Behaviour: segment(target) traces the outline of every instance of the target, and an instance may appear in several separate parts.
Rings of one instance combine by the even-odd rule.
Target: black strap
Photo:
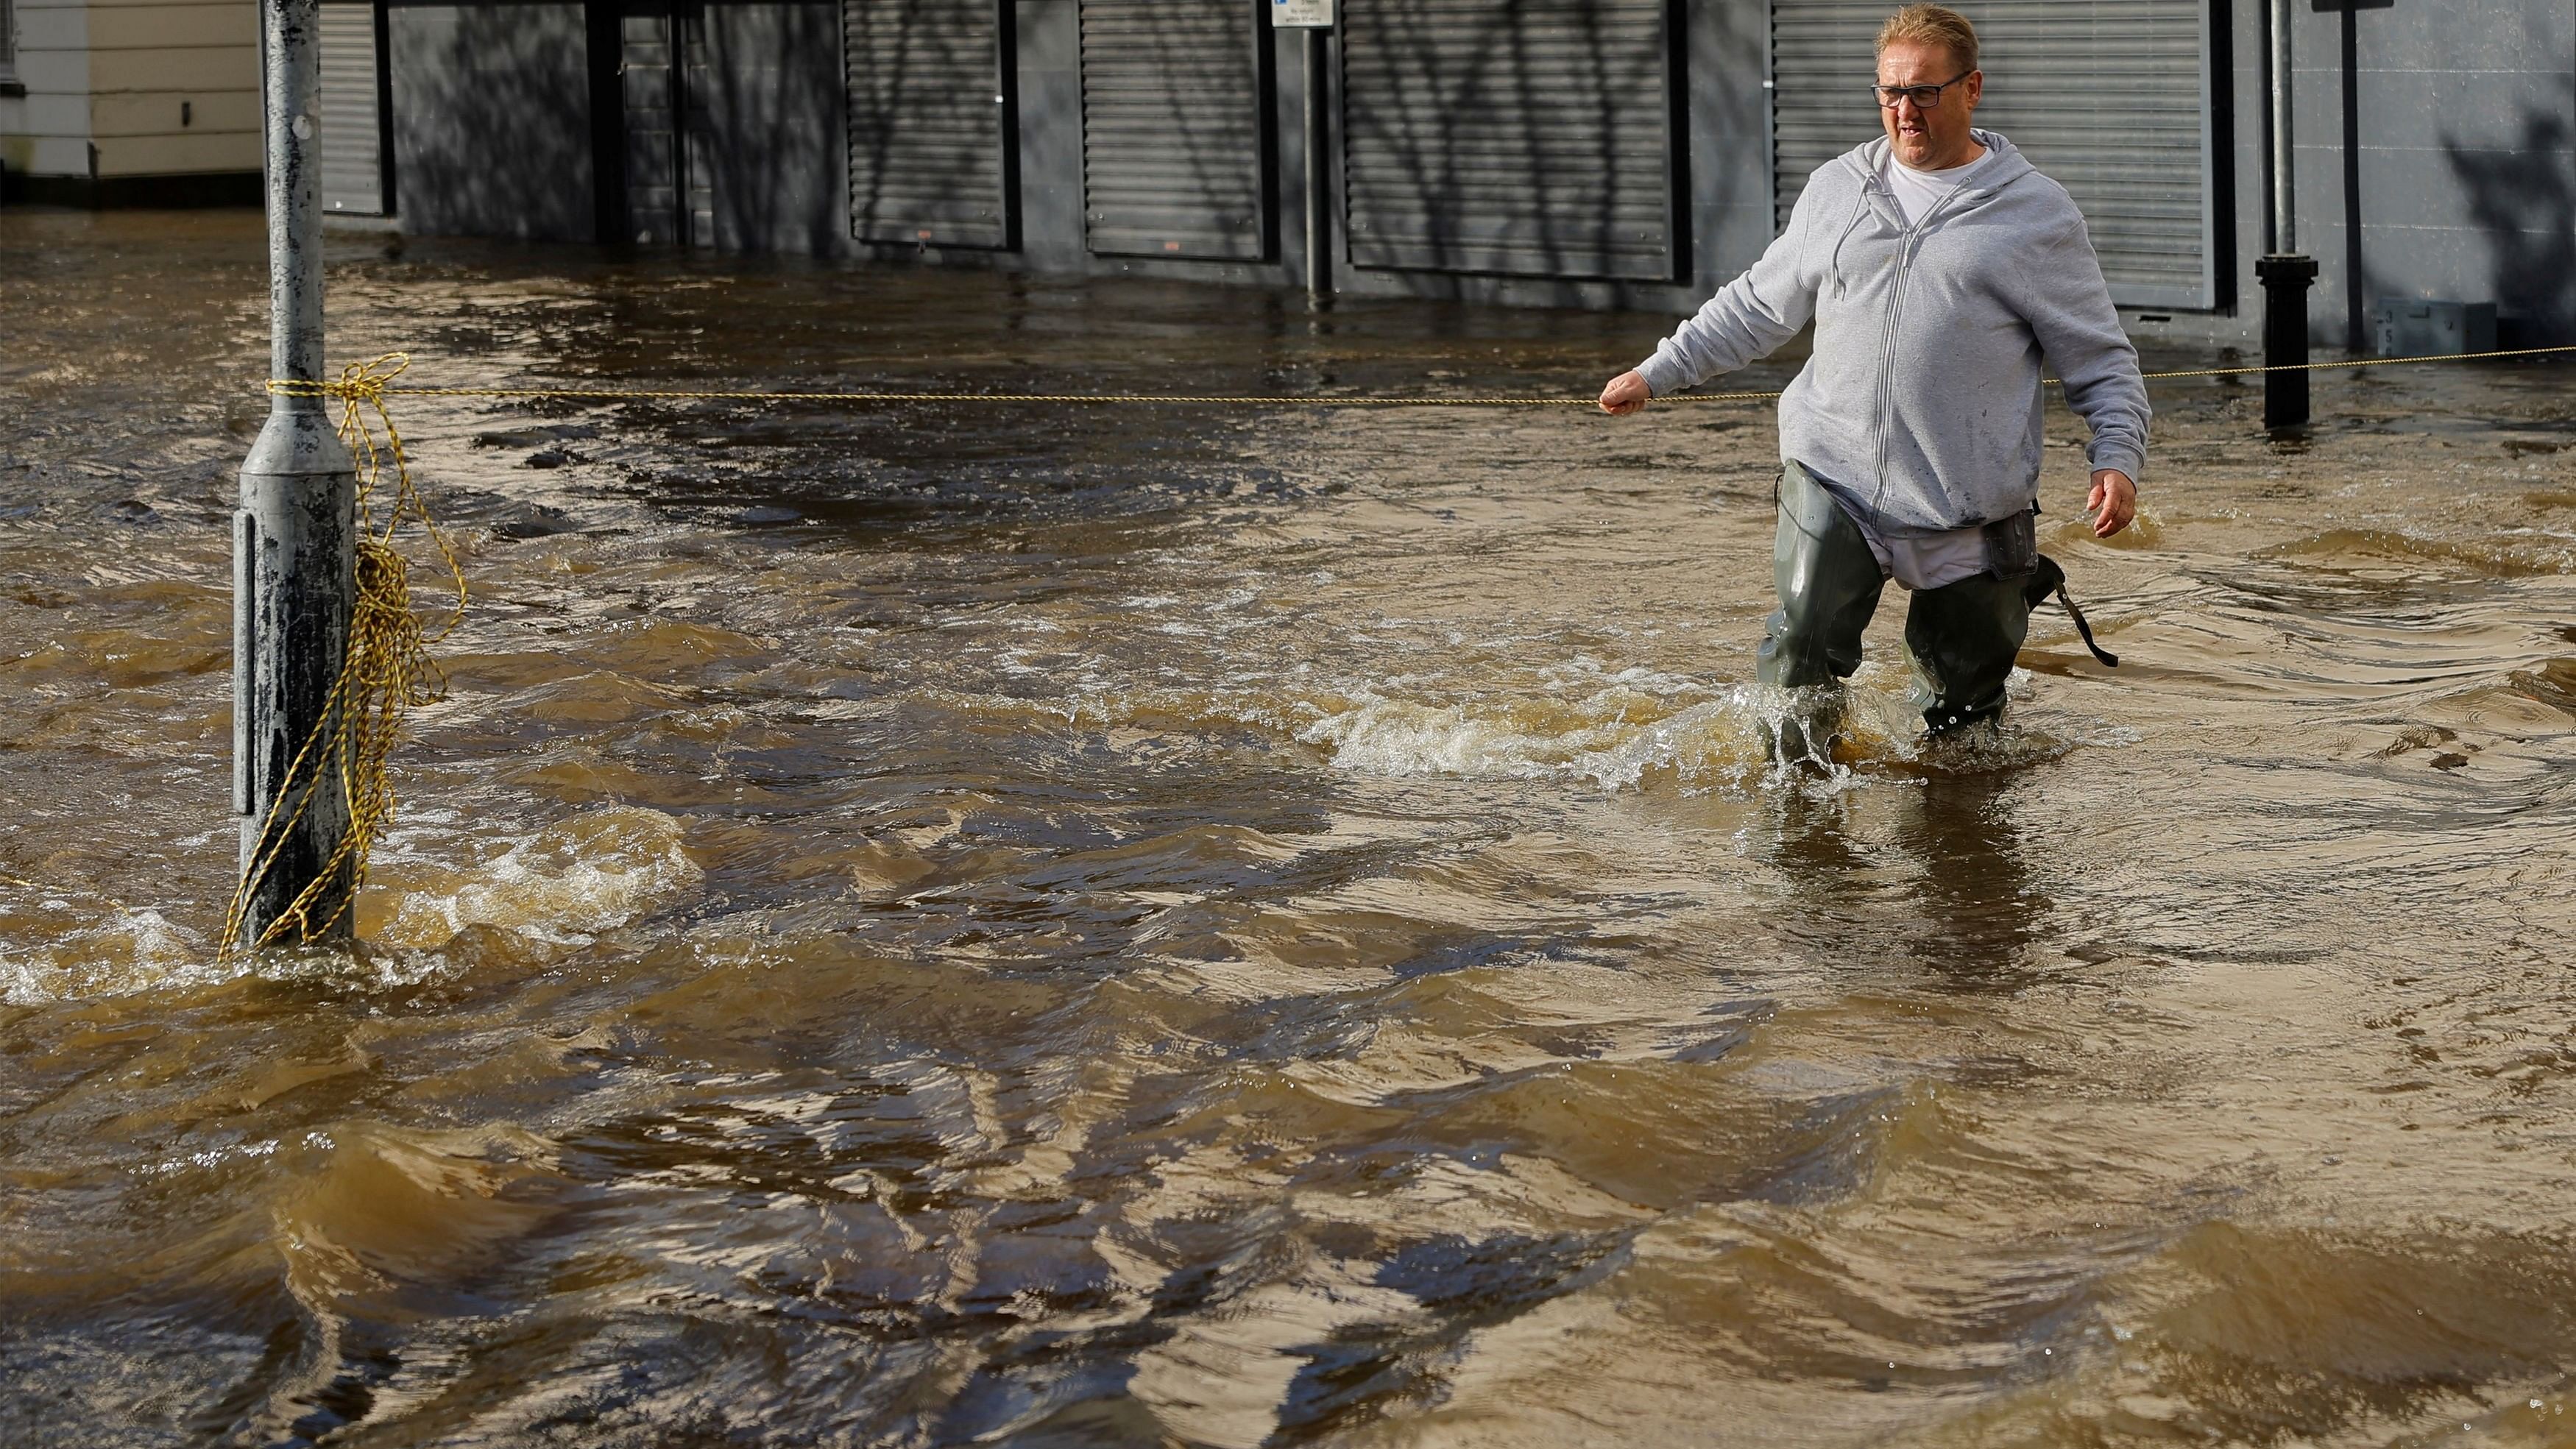
[[[2106,667],[2118,668],[2119,658],[2097,644],[2087,618],[2067,592],[2065,571],[2055,560],[2043,554],[2038,557],[2038,562],[2024,591],[2027,606],[2034,608],[2053,596],[2072,618],[2088,651]]]
[[[2095,658],[2108,667],[2117,668],[2120,662],[2118,657],[2100,646],[2096,641],[2085,615],[2071,598],[2061,581],[2055,593],[2056,598],[2073,620],[2085,645]]]

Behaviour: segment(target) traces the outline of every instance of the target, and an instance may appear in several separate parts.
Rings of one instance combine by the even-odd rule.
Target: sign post
[[[1272,0],[1273,28],[1305,30],[1303,93],[1305,132],[1305,242],[1307,285],[1312,298],[1327,296],[1331,286],[1329,261],[1330,215],[1329,161],[1330,131],[1325,84],[1329,61],[1329,34],[1336,22],[1336,0]]]
[[[243,870],[253,876],[241,912],[240,946],[254,945],[318,881],[303,914],[307,923],[332,922],[320,934],[344,938],[350,933],[351,861],[330,866],[349,827],[349,803],[333,769],[303,771],[300,799],[289,798],[297,756],[327,712],[348,651],[355,596],[355,481],[352,457],[336,433],[324,395],[323,284],[319,196],[319,0],[259,0],[263,21],[267,208],[272,329],[271,378],[301,385],[272,393],[271,411],[243,466],[235,525],[234,678],[234,808],[239,818]],[[328,867],[338,879],[319,882]]]

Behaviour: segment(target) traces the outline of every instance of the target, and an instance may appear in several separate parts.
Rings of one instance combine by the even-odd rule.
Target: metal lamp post
[[[324,870],[349,827],[347,803],[331,770],[307,770],[302,798],[282,800],[297,753],[323,719],[347,652],[355,594],[353,463],[314,387],[324,380],[323,283],[319,199],[319,0],[263,0],[266,180],[272,324],[271,377],[308,386],[272,395],[270,414],[242,467],[239,511],[235,514],[234,809],[240,817],[243,869],[267,860],[244,905],[241,944],[255,943]],[[349,935],[350,863],[343,861],[317,893],[308,919],[333,921],[329,934]],[[265,831],[274,811],[283,829]]]

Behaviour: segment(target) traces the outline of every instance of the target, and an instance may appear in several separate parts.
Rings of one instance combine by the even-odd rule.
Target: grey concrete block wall
[[[2408,0],[2354,13],[2359,187],[2346,187],[2343,16],[2297,0],[2291,12],[2297,241],[2321,266],[2309,307],[2312,342],[2333,349],[2367,342],[2353,333],[2346,222],[2348,197],[2360,203],[2363,304],[2388,294],[2497,302],[2506,345],[2576,341],[2576,53],[2576,0],[2478,0],[2464,5]],[[2227,215],[2220,222],[2233,241],[2232,278],[2222,271],[2219,305],[2208,312],[2124,311],[2124,322],[2141,339],[2258,347],[2263,303],[2253,264],[2265,252],[2271,204],[2267,181],[2265,0],[2211,0],[2214,31],[2225,34],[2229,51],[2219,123],[2228,129]]]
[[[2346,16],[2298,5],[2292,15],[2298,242],[2321,266],[2311,308],[2312,336],[2329,347],[2367,345],[2353,300],[2349,217],[2359,215],[2361,312],[2382,295],[2496,302],[2503,346],[2576,339],[2576,4],[2566,0],[2492,0],[2468,5],[2398,0],[2390,7],[2351,12],[2353,67],[2347,76],[2342,42]],[[2347,105],[2360,142],[2346,165]]]

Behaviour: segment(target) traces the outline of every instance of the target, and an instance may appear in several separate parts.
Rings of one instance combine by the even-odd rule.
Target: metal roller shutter
[[[1962,9],[1978,30],[1987,84],[1977,123],[2009,137],[2037,167],[2066,187],[2083,211],[2115,301],[2132,306],[2202,308],[2216,305],[2208,112],[2206,0],[1988,0]],[[1783,226],[1810,171],[1881,129],[1866,90],[1874,75],[1874,35],[1890,9],[1882,0],[1772,0],[1776,219]]]
[[[847,91],[851,236],[863,241],[988,248],[1014,247],[1016,126],[1009,17],[1015,0],[843,0]]]
[[[1675,201],[1679,155],[1672,110],[1679,79],[1666,0],[1344,0],[1341,17],[1345,187],[1350,260],[1361,266],[1578,278],[1673,279],[1684,251]]]
[[[353,215],[382,215],[388,211],[383,160],[384,140],[380,103],[379,16],[374,3],[334,3],[320,6],[319,39],[321,76],[319,144],[322,200],[325,211]]]
[[[1267,28],[1262,10],[1246,0],[1080,0],[1086,237],[1092,253],[1258,260],[1272,252],[1266,213]]]

